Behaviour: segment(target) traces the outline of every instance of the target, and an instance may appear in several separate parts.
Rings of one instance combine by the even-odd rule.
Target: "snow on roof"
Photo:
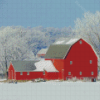
[[[75,38],[71,39],[66,39],[60,40],[55,42],[54,44],[73,44],[79,40],[81,38]]]
[[[76,39],[71,39],[65,44],[72,44],[79,40],[79,39],[74,38]]]
[[[61,44],[65,41],[58,41],[54,44]]]
[[[46,53],[48,49],[46,48],[47,49],[42,49],[36,54],[46,54]]]
[[[35,63],[36,69],[33,71],[42,71],[46,70],[48,72],[58,72],[58,71],[53,64],[51,60],[42,60],[40,61]]]

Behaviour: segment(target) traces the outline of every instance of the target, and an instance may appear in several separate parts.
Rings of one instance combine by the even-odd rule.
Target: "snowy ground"
[[[57,82],[50,81],[46,82],[42,82],[34,83],[30,81],[28,82],[20,83],[14,84],[16,83],[6,83],[0,82],[0,100],[100,100],[100,81],[98,82],[79,82],[81,81],[75,82],[66,82],[68,81],[61,82],[55,81]]]

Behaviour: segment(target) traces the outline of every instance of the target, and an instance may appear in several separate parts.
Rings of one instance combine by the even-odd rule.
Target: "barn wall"
[[[45,71],[45,79],[52,80],[59,79],[59,72],[49,72]]]
[[[64,79],[64,66],[65,62],[64,64],[64,59],[44,59],[47,60],[51,60],[56,69],[59,71],[58,77],[60,78],[58,79]]]
[[[16,80],[28,80],[40,78],[44,78],[43,72],[29,72],[29,75],[27,75],[27,72],[23,72],[23,75],[20,75],[20,72],[16,72]]]
[[[8,79],[15,79],[16,77],[15,71],[13,65],[11,63],[8,70]]]
[[[80,44],[80,41],[79,41],[72,46],[68,54],[65,59],[65,67],[64,65],[65,73],[64,71],[65,79],[67,79],[65,78],[69,76],[84,77],[97,77],[97,57],[91,46],[83,40],[81,38],[82,44]],[[71,75],[68,75],[68,72],[71,72]],[[91,75],[91,72],[94,72],[94,75]],[[92,64],[90,64],[90,60],[92,60]],[[72,61],[72,63],[70,66],[70,61]],[[82,73],[82,75],[80,75],[80,70]]]

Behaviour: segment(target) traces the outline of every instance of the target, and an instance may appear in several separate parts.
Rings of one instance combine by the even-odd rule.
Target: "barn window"
[[[27,72],[27,75],[29,75],[29,72]]]
[[[70,65],[72,65],[72,61],[70,61]]]
[[[82,75],[82,72],[80,72],[80,75]]]
[[[80,44],[82,44],[82,41],[80,39]]]
[[[21,73],[20,71],[20,75],[23,75],[22,71]]]
[[[71,72],[68,72],[68,75],[71,75]]]
[[[91,72],[91,75],[94,75],[94,72]]]
[[[92,64],[92,60],[90,60],[90,64]]]

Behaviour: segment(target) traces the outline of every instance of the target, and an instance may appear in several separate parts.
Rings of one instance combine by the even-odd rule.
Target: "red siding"
[[[23,75],[20,75],[20,72],[16,72],[16,80],[28,80],[40,78],[44,78],[43,72],[29,72],[29,75],[27,75],[27,72],[23,72]]]
[[[52,80],[59,79],[59,72],[49,72],[45,71],[45,79]]]
[[[76,77],[74,76],[79,77],[97,77],[97,57],[91,46],[83,40],[81,38],[82,44],[80,44],[80,41],[79,41],[72,46],[68,54],[65,59],[65,67],[64,65],[65,73],[64,71],[65,75],[65,80],[66,78],[66,77],[71,76]],[[70,64],[70,60],[71,61],[73,62],[71,66]],[[68,75],[68,72],[71,72],[71,75]],[[94,72],[94,75],[91,75],[91,72]],[[92,64],[90,64],[90,60],[92,60]],[[80,75],[80,72],[82,72],[82,75]]]
[[[64,79],[64,69],[63,71],[64,67],[64,59],[45,59],[47,60],[51,60],[53,64],[55,67],[59,72],[58,78],[60,79]]]

